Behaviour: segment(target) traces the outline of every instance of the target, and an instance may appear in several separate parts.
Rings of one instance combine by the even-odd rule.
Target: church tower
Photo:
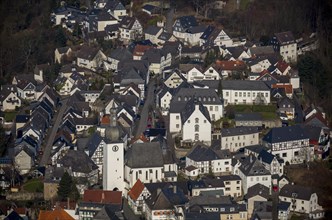
[[[123,192],[125,187],[124,178],[124,141],[120,139],[123,135],[122,131],[117,125],[116,108],[113,104],[110,114],[110,125],[106,128],[105,133],[105,139],[106,145],[104,146],[103,163],[103,190],[118,190]]]

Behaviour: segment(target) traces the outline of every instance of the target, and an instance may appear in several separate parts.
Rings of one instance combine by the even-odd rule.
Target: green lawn
[[[26,191],[31,192],[43,192],[43,182],[39,179],[32,179],[30,180],[23,185],[23,189]]]
[[[5,120],[8,121],[14,121],[15,118],[17,114],[17,112],[5,112],[4,115]]]

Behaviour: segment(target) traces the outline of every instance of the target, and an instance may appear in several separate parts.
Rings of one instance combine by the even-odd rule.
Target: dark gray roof
[[[121,47],[119,48],[118,48],[112,51],[111,52],[109,56],[111,58],[116,60],[121,61],[132,59],[132,53],[126,48]]]
[[[222,196],[218,197],[214,196],[195,196],[194,198],[193,196],[189,202],[190,207],[191,206],[196,205],[206,206],[204,205],[222,205],[220,204],[226,205],[230,205],[232,204],[231,199],[229,196]]]
[[[278,107],[280,108],[294,108],[295,106],[292,100],[291,100],[287,97],[286,96],[282,98],[278,101]],[[289,107],[288,106],[289,104]]]
[[[295,39],[292,33],[293,32],[288,31],[286,32],[276,33],[274,34],[277,40],[281,45],[293,43],[295,42]]]
[[[124,19],[123,17],[119,24],[120,27],[126,29],[131,29],[133,26],[136,20],[136,18],[134,17],[125,16]]]
[[[89,152],[89,156],[91,157],[95,152],[97,148],[103,140],[103,139],[98,132],[95,132],[88,140],[87,145],[86,143],[86,147]]]
[[[235,116],[235,121],[261,121],[262,119],[262,115],[259,113],[254,112],[252,113],[236,113]]]
[[[257,133],[259,132],[257,127],[252,127],[249,126],[245,127],[241,127],[229,128],[225,128],[221,129],[221,136],[224,137],[235,136],[240,135],[244,135]]]
[[[218,105],[222,104],[222,102],[218,95],[215,91],[214,89],[206,89],[186,88],[180,88],[174,97],[173,96],[172,102],[187,101],[185,100],[187,97],[187,100],[195,98],[196,100],[200,101],[204,105],[208,104],[213,105]]]
[[[164,53],[163,50],[155,48],[150,48],[152,49],[147,50],[142,57],[142,60],[148,60],[150,64],[151,63],[161,63],[161,61],[162,57],[166,57],[167,54]]]
[[[287,197],[289,198],[296,197],[297,199],[306,200],[310,200],[311,195],[314,193],[311,188],[306,187],[297,185],[287,184],[280,190],[279,196]]]
[[[295,125],[293,126],[289,126],[276,128],[272,128],[263,138],[263,142],[264,141],[268,143],[276,143],[292,141],[297,140],[309,139],[309,135],[308,135],[303,127],[299,125]]]
[[[239,168],[244,175],[247,176],[258,176],[267,175],[271,175],[271,174],[264,166],[255,156],[251,155],[240,161],[241,162],[241,166]]]
[[[254,145],[250,146],[246,146],[245,149],[247,149],[247,150],[258,154],[263,150],[268,150],[268,148],[262,145]]]
[[[246,49],[242,46],[239,46],[235,47],[227,47],[226,49],[231,53],[232,57],[234,57],[236,60],[245,50]]]
[[[185,219],[188,220],[216,220],[220,220],[220,213],[216,212],[187,212],[189,213],[185,213]]]
[[[78,51],[77,56],[79,58],[85,59],[87,60],[91,60],[95,57],[99,50],[100,49],[92,47],[85,45]]]
[[[171,186],[167,187],[165,187],[162,189],[152,192],[151,196],[145,200],[145,203],[149,206],[150,210],[161,210],[174,209],[175,204],[176,205],[184,205],[188,200],[185,194],[182,190],[182,189],[177,187]]]
[[[136,168],[157,167],[162,167],[164,163],[163,162],[162,149],[161,151],[160,143],[156,142],[151,142],[153,143],[137,143],[133,144],[131,148],[130,147],[126,155],[126,165],[131,168]]]
[[[187,31],[187,32],[193,34],[202,33],[206,30],[206,26],[204,25],[198,25],[200,26],[196,26],[190,27]]]
[[[162,32],[158,38],[159,40],[168,41],[172,36],[172,34],[166,32]]]
[[[269,87],[263,82],[261,81],[240,80],[239,80],[223,80],[222,83],[222,88],[226,90],[240,90],[265,91],[270,91]]]
[[[266,150],[263,150],[259,153],[258,158],[258,159],[265,163],[270,164],[271,164],[273,160],[275,157],[276,156]]]
[[[163,28],[155,26],[154,26],[150,26],[143,32],[146,34],[153,35],[157,35],[155,34],[159,33],[159,31]]]
[[[69,168],[70,167],[71,168],[73,172],[83,173],[87,174],[94,170],[98,169],[98,167],[89,157],[85,152],[81,151],[69,150],[66,155],[61,158],[58,162],[59,163],[63,165],[63,167]]]
[[[280,201],[278,204],[278,210],[280,211],[284,211],[288,210],[291,204],[290,202]]]
[[[197,105],[200,111],[210,123],[211,121],[208,110],[206,107],[204,107],[202,103],[192,99],[190,100],[189,100],[185,106],[184,110],[181,113],[181,117],[182,123],[186,122],[191,115],[192,115],[195,110]],[[173,102],[172,104],[174,104]]]
[[[245,197],[246,201],[247,200],[257,195],[259,195],[266,199],[268,199],[270,196],[270,192],[269,188],[259,183],[256,184],[248,188],[248,191]]]
[[[188,193],[188,189],[187,182],[183,181],[182,182],[178,181],[180,182],[164,182],[150,183],[146,183],[144,184],[147,190],[151,193],[156,192],[158,188],[161,189],[165,188],[169,188],[173,186],[175,186],[179,188],[187,195]]]
[[[206,146],[198,144],[190,151],[188,153],[186,157],[187,157],[195,161],[208,161],[220,159],[225,159],[230,158],[230,153],[228,150],[220,151],[216,151]]]
[[[191,27],[196,26],[198,25],[195,17],[193,16],[181,16],[183,17],[179,17],[178,19],[181,25],[184,29],[187,29]]]
[[[275,53],[275,52],[272,46],[259,46],[257,47],[251,47],[250,50],[252,56],[254,55],[258,56],[265,55],[270,55]]]

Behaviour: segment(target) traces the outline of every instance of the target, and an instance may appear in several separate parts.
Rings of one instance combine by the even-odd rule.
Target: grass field
[[[5,112],[4,115],[5,113],[4,117],[7,122],[11,121],[15,121],[14,120],[17,114],[17,112]]]
[[[31,192],[43,192],[43,182],[39,179],[32,179],[30,180],[23,185],[23,189],[26,191]]]

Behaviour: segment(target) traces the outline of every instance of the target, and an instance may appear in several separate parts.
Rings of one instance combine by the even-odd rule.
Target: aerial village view
[[[0,219],[11,220],[271,220],[332,219],[332,160],[330,149],[332,110],[332,1],[327,0],[57,0],[0,0]]]

